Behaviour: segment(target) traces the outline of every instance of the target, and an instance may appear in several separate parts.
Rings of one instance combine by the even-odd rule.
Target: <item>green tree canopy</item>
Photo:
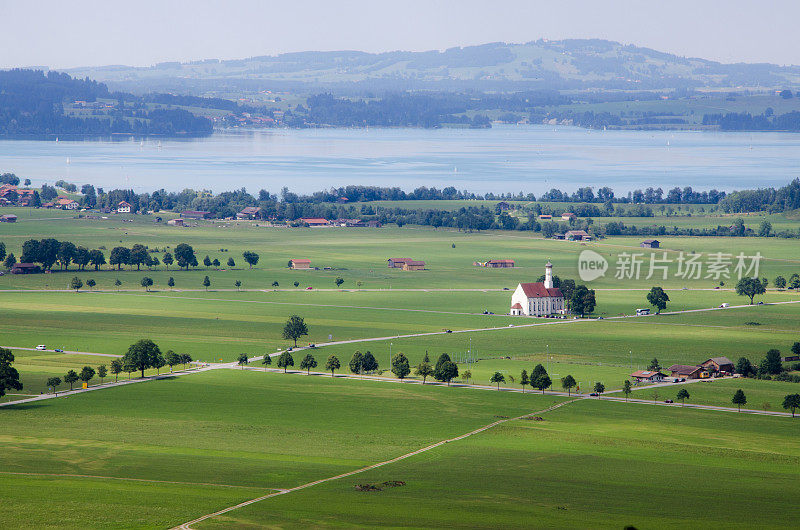
[[[497,389],[499,390],[500,383],[504,383],[505,381],[505,375],[500,372],[494,372],[490,380],[491,383],[496,383],[497,385]]]
[[[18,371],[12,365],[15,359],[13,352],[9,349],[0,347],[0,397],[4,396],[7,390],[22,390],[23,385],[20,381],[20,377]]]
[[[303,318],[297,315],[292,315],[287,321],[283,329],[283,338],[289,340],[293,340],[296,347],[297,345],[297,341],[300,337],[308,335],[308,328],[304,322]]]
[[[123,364],[128,365],[141,372],[141,377],[144,377],[144,371],[149,368],[153,367],[156,363],[156,357],[162,353],[159,348],[151,339],[140,339],[129,347],[128,351],[123,358]]]
[[[396,353],[392,358],[391,363],[392,365],[391,370],[401,381],[407,376],[411,373],[411,371],[407,357],[402,353]]]
[[[742,389],[738,389],[734,394],[731,401],[732,403],[737,405],[740,412],[741,410],[741,406],[747,404],[747,399]]]
[[[794,394],[786,395],[783,402],[783,408],[791,411],[793,417],[795,416],[795,412],[800,406],[800,394],[796,393]]]
[[[294,361],[292,356],[290,352],[285,351],[281,353],[278,359],[277,366],[282,369],[283,367],[285,374],[289,366],[290,367],[294,366]]]
[[[562,388],[568,390],[568,395],[571,395],[571,390],[578,384],[572,375],[568,375],[561,379]]]
[[[301,361],[300,366],[301,369],[307,369],[307,375],[310,375],[310,369],[315,368],[319,365],[318,364],[313,355],[309,351],[304,357]]]
[[[336,370],[340,369],[341,364],[338,358],[334,355],[330,355],[327,360],[325,367],[326,371],[330,371],[333,378]]]
[[[744,277],[739,280],[735,288],[736,293],[741,296],[745,296],[749,297],[751,306],[753,303],[754,297],[761,294],[764,294],[766,290],[766,286],[762,281],[757,278]]]
[[[657,309],[657,313],[659,313],[667,307],[667,304],[670,300],[668,294],[664,291],[662,287],[652,287],[646,298],[649,303]]]

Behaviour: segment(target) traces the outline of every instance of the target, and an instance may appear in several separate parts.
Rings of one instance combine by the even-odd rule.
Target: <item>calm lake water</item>
[[[47,141],[0,140],[0,171],[10,171],[37,184],[63,179],[79,184],[90,183],[109,189],[123,187],[144,191],[162,188],[176,191],[187,187],[218,192],[243,187],[254,193],[263,188],[275,194],[284,186],[300,194],[348,184],[396,186],[409,190],[418,186],[453,187],[478,192],[532,192],[537,194],[554,187],[570,191],[580,186],[611,186],[619,195],[635,188],[689,186],[700,190],[714,188],[723,190],[782,185],[800,174],[800,135],[784,133],[658,132],[650,131],[594,131],[574,127],[530,126],[500,126],[481,130],[363,129],[276,130],[225,130],[203,139]]]

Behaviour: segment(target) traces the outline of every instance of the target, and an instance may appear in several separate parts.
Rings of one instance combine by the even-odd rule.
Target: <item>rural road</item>
[[[61,352],[56,352],[53,349],[39,350],[36,348],[23,347],[11,346],[0,346],[0,348],[4,348],[17,350],[34,351],[40,351],[50,353],[60,353],[78,355],[100,356],[107,357],[112,357],[119,358],[123,356],[116,354],[100,353],[91,352],[73,351],[65,350]]]

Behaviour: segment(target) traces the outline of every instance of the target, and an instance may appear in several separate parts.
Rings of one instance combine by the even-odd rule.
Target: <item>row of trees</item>
[[[736,364],[735,371],[744,377],[753,377],[761,379],[773,379],[800,382],[800,377],[790,375],[783,363],[783,358],[780,350],[773,348],[766,352],[765,356],[756,365],[746,357],[740,357]],[[800,342],[795,342],[791,348],[793,355],[800,356]],[[791,368],[796,369],[800,369],[800,363],[798,363]]]

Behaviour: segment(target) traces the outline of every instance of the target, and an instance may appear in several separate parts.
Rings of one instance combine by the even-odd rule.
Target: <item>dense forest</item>
[[[757,115],[753,115],[746,113],[708,114],[704,116],[703,125],[718,125],[721,130],[738,131],[736,130],[751,131],[781,131],[800,132],[800,112],[794,111],[776,116],[771,109],[767,109],[763,114]]]
[[[124,93],[110,93],[105,85],[88,79],[74,79],[67,75],[51,71],[46,74],[40,71],[15,69],[7,71],[0,71],[0,136],[82,135],[101,136],[118,133],[140,135],[206,135],[212,133],[212,121],[180,108],[153,108],[146,103],[153,102],[167,106],[188,104],[213,107],[217,105],[228,107],[233,103],[225,100],[211,100],[163,95],[150,95],[144,98]],[[77,102],[93,104],[102,99],[111,101],[99,109],[95,109],[90,115],[72,116],[65,113],[65,105]]]

